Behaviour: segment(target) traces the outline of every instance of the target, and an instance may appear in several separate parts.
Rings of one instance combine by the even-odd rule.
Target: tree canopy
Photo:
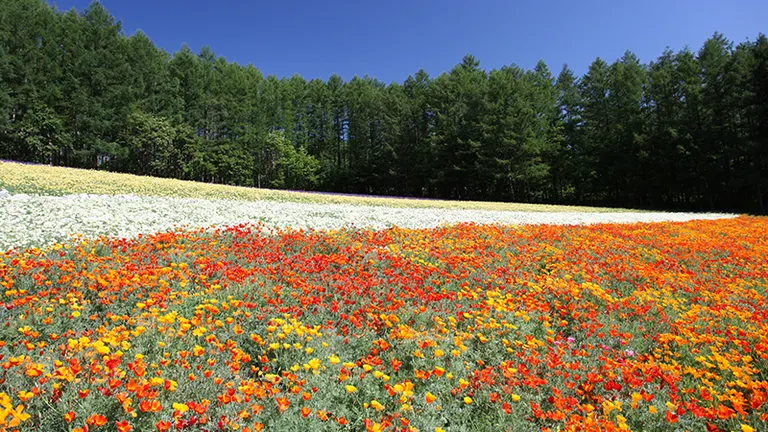
[[[156,47],[146,34],[124,35],[120,23],[97,2],[83,11],[57,11],[42,0],[0,1],[0,158],[39,163],[250,186],[457,199],[593,204],[642,208],[710,209],[766,212],[768,187],[768,40],[764,34],[736,45],[717,32],[697,50],[666,51],[646,65],[629,51],[612,63],[597,58],[582,78],[565,66],[555,75],[543,61],[528,71],[513,64],[488,71],[470,54],[451,70],[433,78],[421,69],[400,83],[387,84],[370,77],[315,79],[265,76],[255,67],[228,62],[205,47],[197,54],[185,46],[172,55]]]

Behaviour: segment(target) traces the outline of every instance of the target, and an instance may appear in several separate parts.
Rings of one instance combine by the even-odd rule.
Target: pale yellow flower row
[[[12,193],[23,193],[47,195],[84,194],[104,194],[108,195],[127,194],[170,197],[240,200],[249,201],[263,200],[328,204],[348,204],[396,207],[460,209],[510,211],[581,212],[614,212],[623,210],[606,208],[533,204],[487,202],[403,199],[333,195],[242,187],[108,172],[104,171],[78,169],[40,165],[31,165],[7,162],[0,162],[0,189],[6,189]]]

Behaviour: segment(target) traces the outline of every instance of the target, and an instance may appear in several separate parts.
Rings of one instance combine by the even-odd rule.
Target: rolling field
[[[347,195],[251,188],[118,173],[41,165],[34,165],[3,161],[0,165],[0,188],[16,193],[60,196],[74,194],[118,195],[129,194],[144,196],[246,201],[273,201],[320,204],[341,204],[404,208],[425,208],[541,212],[572,212],[577,211],[600,212],[625,212],[630,210],[608,208],[538,204],[462,201],[430,200]]]
[[[403,228],[430,228],[459,223],[506,224],[579,224],[647,222],[729,218],[736,215],[708,213],[669,213],[586,207],[486,202],[463,202],[369,197],[280,191],[229,186],[75,169],[13,163],[0,163],[0,219],[3,223],[0,233],[0,249],[33,247],[65,241],[74,233],[93,238],[103,236],[129,237],[183,227],[229,226],[244,223],[258,223],[271,228],[322,229],[356,228],[379,229],[395,226]]]
[[[277,430],[562,431],[755,431],[768,430],[768,219],[734,215],[619,212],[599,213],[576,207],[569,212],[495,211],[489,208],[394,208],[368,203],[275,202],[206,194],[202,200],[157,185],[150,197],[124,197],[123,193],[146,191],[153,178],[131,178],[140,185],[127,190],[115,176],[97,192],[116,196],[69,196],[89,180],[60,180],[47,168],[1,164],[0,181],[11,194],[0,197],[3,245],[14,248],[0,255],[4,326],[0,327],[0,430],[63,431]],[[125,231],[97,228],[120,216]],[[213,228],[195,214],[219,214]],[[65,230],[86,235],[62,240]],[[112,175],[71,170],[69,175]],[[92,205],[93,214],[70,210]],[[238,217],[226,223],[226,209]],[[194,184],[203,191],[219,186]],[[55,228],[39,228],[45,219]],[[57,220],[82,218],[62,225]]]

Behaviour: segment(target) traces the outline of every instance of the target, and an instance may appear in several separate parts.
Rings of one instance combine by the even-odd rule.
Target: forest
[[[597,57],[581,77],[566,66],[554,71],[541,61],[530,71],[513,64],[488,71],[470,54],[449,71],[433,77],[421,69],[401,82],[385,83],[369,76],[316,78],[264,76],[257,67],[230,62],[204,47],[198,54],[185,45],[173,54],[158,48],[145,33],[125,34],[119,21],[97,2],[81,12],[57,10],[43,0],[0,0],[0,159],[258,187],[450,199],[589,204],[637,208],[743,211],[764,214],[768,207],[768,40],[763,34],[736,44],[717,32],[698,49],[667,50],[646,64],[630,51],[611,63]]]

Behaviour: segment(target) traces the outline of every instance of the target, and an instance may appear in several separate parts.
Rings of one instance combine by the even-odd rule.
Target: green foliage
[[[630,51],[612,63],[597,58],[581,79],[565,66],[555,79],[544,61],[528,71],[514,65],[484,71],[477,59],[468,54],[453,69],[434,78],[421,70],[399,83],[386,84],[367,76],[344,80],[335,74],[327,80],[265,76],[256,68],[228,62],[205,47],[197,54],[185,46],[172,55],[158,49],[142,31],[126,37],[120,25],[98,1],[82,12],[58,12],[42,0],[0,2],[0,158],[239,185],[473,200],[581,203],[627,207],[716,209],[765,211],[768,180],[768,40],[765,36],[735,46],[721,34],[714,34],[699,51],[666,52],[646,66]]]
[[[317,184],[320,164],[314,157],[308,154],[306,148],[300,146],[297,150],[286,137],[283,131],[273,131],[268,134],[261,147],[260,152],[259,169],[264,181],[270,186],[276,188],[301,189],[310,189]]]
[[[129,167],[130,171],[142,175],[164,176],[164,173],[170,172],[176,166],[180,164],[180,156],[177,149],[173,144],[176,137],[176,131],[168,120],[141,111],[136,109],[127,117],[127,130],[122,137],[122,147],[127,151],[127,162],[123,165]]]

